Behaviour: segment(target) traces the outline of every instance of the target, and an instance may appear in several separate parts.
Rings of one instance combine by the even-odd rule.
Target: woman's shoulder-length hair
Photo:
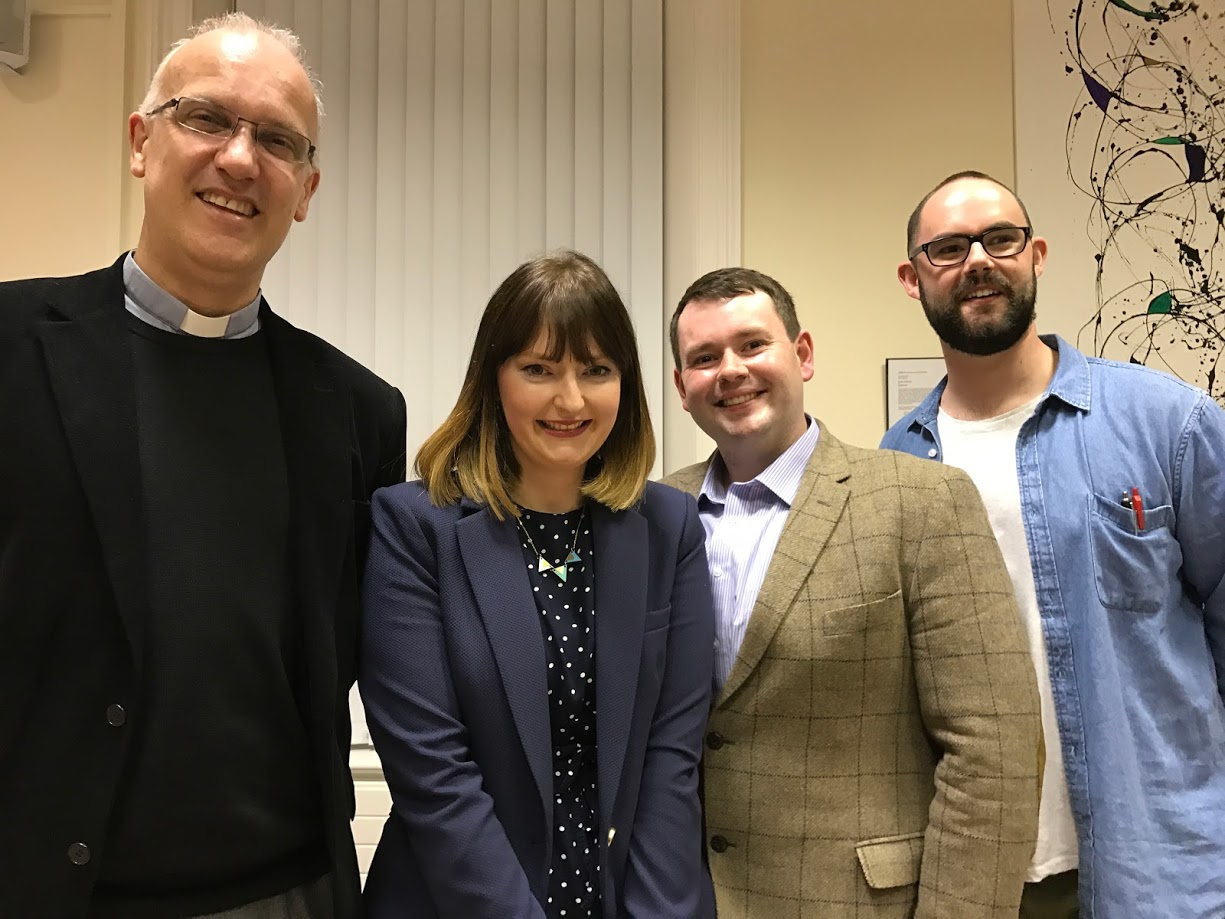
[[[530,347],[542,330],[545,334],[548,360],[560,360],[569,354],[582,363],[592,360],[592,344],[620,370],[620,400],[616,420],[603,446],[588,463],[582,487],[583,495],[614,510],[624,510],[640,500],[655,457],[655,442],[632,322],[625,306],[605,272],[588,256],[566,250],[531,259],[514,270],[496,289],[483,312],[458,400],[446,420],[421,446],[414,465],[434,505],[444,506],[465,498],[487,505],[498,519],[519,514],[510,492],[519,473],[499,395],[497,372],[504,362]]]

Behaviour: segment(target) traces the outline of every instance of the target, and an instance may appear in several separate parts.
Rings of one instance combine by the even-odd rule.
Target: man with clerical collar
[[[845,445],[804,410],[803,386],[813,376],[814,337],[800,326],[791,296],[776,280],[751,269],[729,268],[709,273],[689,286],[673,315],[671,330],[675,383],[684,407],[718,448],[708,460],[675,473],[665,481],[698,496],[716,607],[716,688],[704,762],[706,845],[720,919],[770,919],[782,915],[887,919],[1015,919],[1036,826],[1039,725],[1037,694],[1005,567],[981,501],[966,474],[895,453]]]
[[[285,322],[260,297],[263,272],[295,221],[304,220],[321,174],[315,163],[321,103],[296,36],[239,13],[204,22],[161,61],[140,110],[129,117],[130,170],[144,182],[145,211],[138,246],[109,268],[80,276],[0,283],[0,418],[8,447],[0,452],[0,838],[0,917],[356,917],[360,887],[353,843],[347,692],[354,679],[359,578],[373,489],[405,478],[405,406],[401,394],[334,348]]]

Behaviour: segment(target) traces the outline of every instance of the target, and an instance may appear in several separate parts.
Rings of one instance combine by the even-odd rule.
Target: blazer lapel
[[[550,841],[552,836],[553,781],[551,759],[551,732],[548,708],[546,660],[541,628],[514,522],[497,520],[487,509],[465,500],[464,509],[472,511],[457,524],[456,531],[462,558],[494,656],[516,728],[540,795]]]
[[[678,470],[664,480],[668,484],[692,495],[697,498],[700,492],[710,465],[717,454],[711,454],[706,461]]]
[[[64,284],[62,303],[51,303],[70,320],[42,322],[38,331],[48,368],[51,386],[76,468],[94,520],[117,606],[132,650],[134,662],[139,669],[143,647],[143,629],[148,613],[146,574],[147,557],[140,510],[142,503],[134,369],[126,321],[121,258],[111,269],[86,276],[79,284]]]
[[[290,537],[291,569],[296,601],[302,612],[311,703],[309,709],[315,738],[331,738],[335,716],[338,676],[338,629],[349,629],[355,624],[339,620],[341,579],[352,533],[351,409],[347,391],[329,362],[309,347],[311,339],[274,314],[264,302],[259,317],[266,334],[284,446],[290,504]]]
[[[602,827],[610,826],[622,772],[635,706],[646,614],[649,553],[647,521],[635,510],[616,513],[593,501],[589,506],[593,523],[594,568],[597,731],[598,744],[597,765]]]
[[[802,478],[752,611],[736,661],[715,703],[716,708],[730,699],[757,666],[800,589],[807,580],[831,536],[849,498],[849,487],[845,484],[850,475],[850,468],[842,444],[822,425],[818,442]]]

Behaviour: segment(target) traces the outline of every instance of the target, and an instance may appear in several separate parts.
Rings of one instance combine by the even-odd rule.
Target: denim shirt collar
[[[1085,356],[1059,336],[1051,334],[1039,336],[1041,341],[1056,352],[1058,356],[1056,371],[1036,410],[1040,410],[1048,398],[1056,398],[1071,408],[1088,412],[1091,406],[1091,384],[1088,360]],[[918,427],[928,429],[934,427],[937,421],[940,402],[947,383],[946,375],[919,405],[910,428]]]
[[[1058,353],[1058,362],[1055,374],[1048,389],[1047,395],[1058,398],[1071,408],[1087,412],[1091,409],[1091,383],[1088,359],[1078,350],[1056,335],[1044,335],[1039,338]]]

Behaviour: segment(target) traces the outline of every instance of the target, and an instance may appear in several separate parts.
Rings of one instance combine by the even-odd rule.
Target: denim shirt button
[[[935,458],[937,455],[937,449],[933,447],[929,449],[927,454],[929,458]]]

